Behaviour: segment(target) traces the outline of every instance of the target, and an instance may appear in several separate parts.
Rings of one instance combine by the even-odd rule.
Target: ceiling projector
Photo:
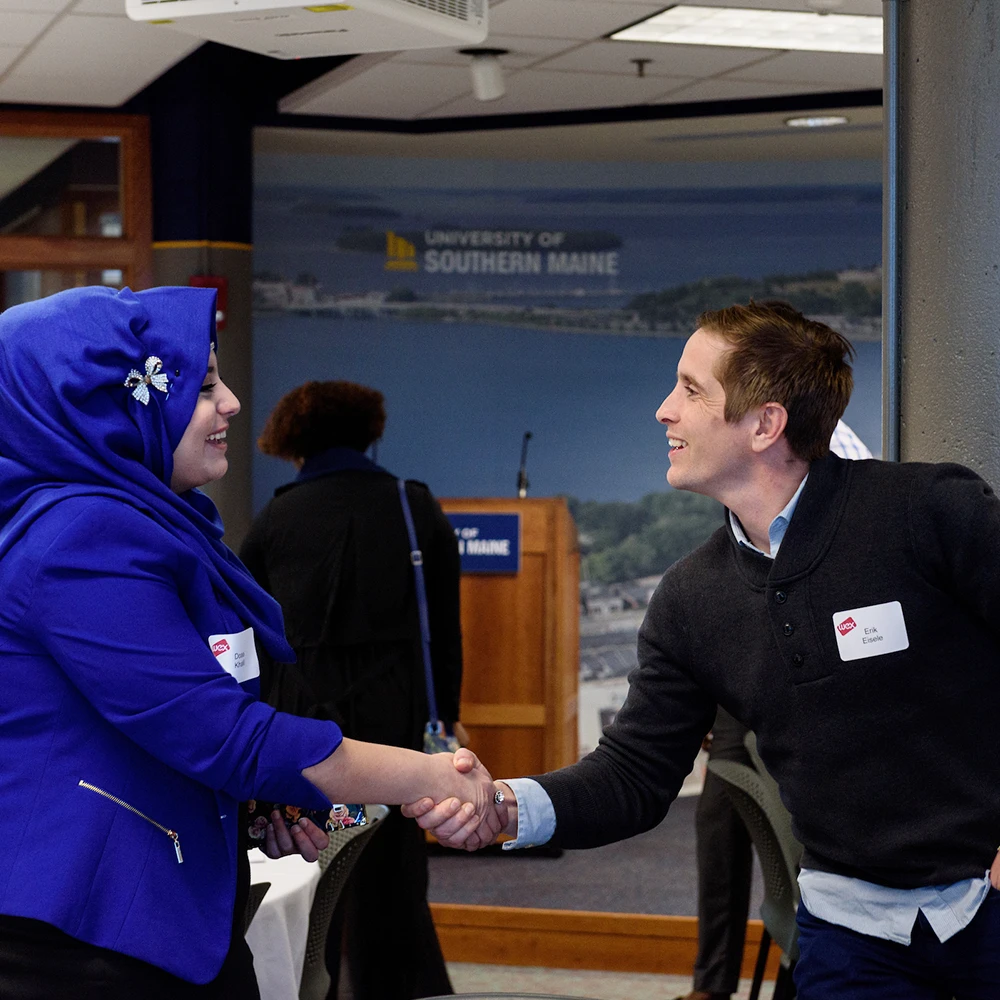
[[[289,59],[477,44],[485,39],[488,28],[488,0],[353,0],[349,3],[308,4],[300,0],[126,0],[126,12],[131,19],[163,25],[208,40],[280,59]]]

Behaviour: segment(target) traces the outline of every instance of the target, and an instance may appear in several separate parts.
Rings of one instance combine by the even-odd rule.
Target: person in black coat
[[[263,697],[285,712],[337,721],[347,737],[420,750],[428,713],[417,604],[409,544],[396,478],[363,454],[382,435],[385,422],[384,398],[379,391],[350,382],[309,382],[286,393],[272,412],[257,443],[263,453],[290,460],[299,468],[295,480],[278,489],[252,526],[239,554],[258,582],[276,598],[284,611],[287,636],[299,662],[289,665],[265,660],[261,665]],[[453,993],[427,903],[427,860],[424,833],[395,809],[361,856],[327,938],[327,964],[333,979],[330,997],[335,997],[342,950],[355,999],[399,1000]],[[442,720],[449,728],[458,721],[462,660],[459,612],[459,556],[453,529],[427,486],[410,480],[405,486],[424,563],[436,700]]]

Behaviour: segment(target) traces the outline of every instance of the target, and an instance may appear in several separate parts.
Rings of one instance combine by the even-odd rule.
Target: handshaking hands
[[[517,836],[517,808],[516,797],[508,785],[502,782],[494,782],[489,773],[472,751],[464,748],[456,752],[449,761],[456,778],[460,776],[465,780],[472,779],[471,789],[475,795],[468,797],[462,794],[435,803],[432,798],[426,797],[402,806],[403,815],[416,819],[419,826],[432,832],[440,843],[448,847],[473,851],[495,842],[500,833]],[[486,807],[483,811],[482,792],[487,795]],[[497,793],[502,793],[500,802],[496,801]],[[448,759],[448,755],[440,754],[438,758]]]
[[[344,737],[337,749],[322,761],[303,769],[302,775],[324,793],[330,801],[404,803],[403,814],[416,818],[422,828],[430,830],[447,846],[471,851],[494,842],[502,831],[516,836],[517,812],[515,795],[507,785],[494,782],[489,772],[471,751],[463,748],[455,753],[426,754],[408,749],[367,743]],[[310,853],[309,844],[293,842],[305,856]],[[277,843],[275,849],[280,850],[293,845]],[[496,801],[498,791],[503,791],[503,801]]]

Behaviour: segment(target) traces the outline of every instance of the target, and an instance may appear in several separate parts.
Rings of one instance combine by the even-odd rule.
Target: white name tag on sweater
[[[259,664],[254,643],[252,626],[239,633],[212,635],[208,640],[210,648],[222,668],[240,683],[257,678],[260,674]]]
[[[841,661],[849,661],[908,649],[909,643],[900,601],[886,603],[839,612],[833,615],[833,623]]]

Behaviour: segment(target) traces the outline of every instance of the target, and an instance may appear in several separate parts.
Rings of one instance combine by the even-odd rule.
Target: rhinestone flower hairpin
[[[150,397],[149,390],[149,385],[166,394],[170,388],[167,376],[162,371],[162,360],[155,356],[149,356],[145,362],[145,376],[135,369],[131,370],[123,384],[132,390],[132,396],[143,405],[148,405]]]

